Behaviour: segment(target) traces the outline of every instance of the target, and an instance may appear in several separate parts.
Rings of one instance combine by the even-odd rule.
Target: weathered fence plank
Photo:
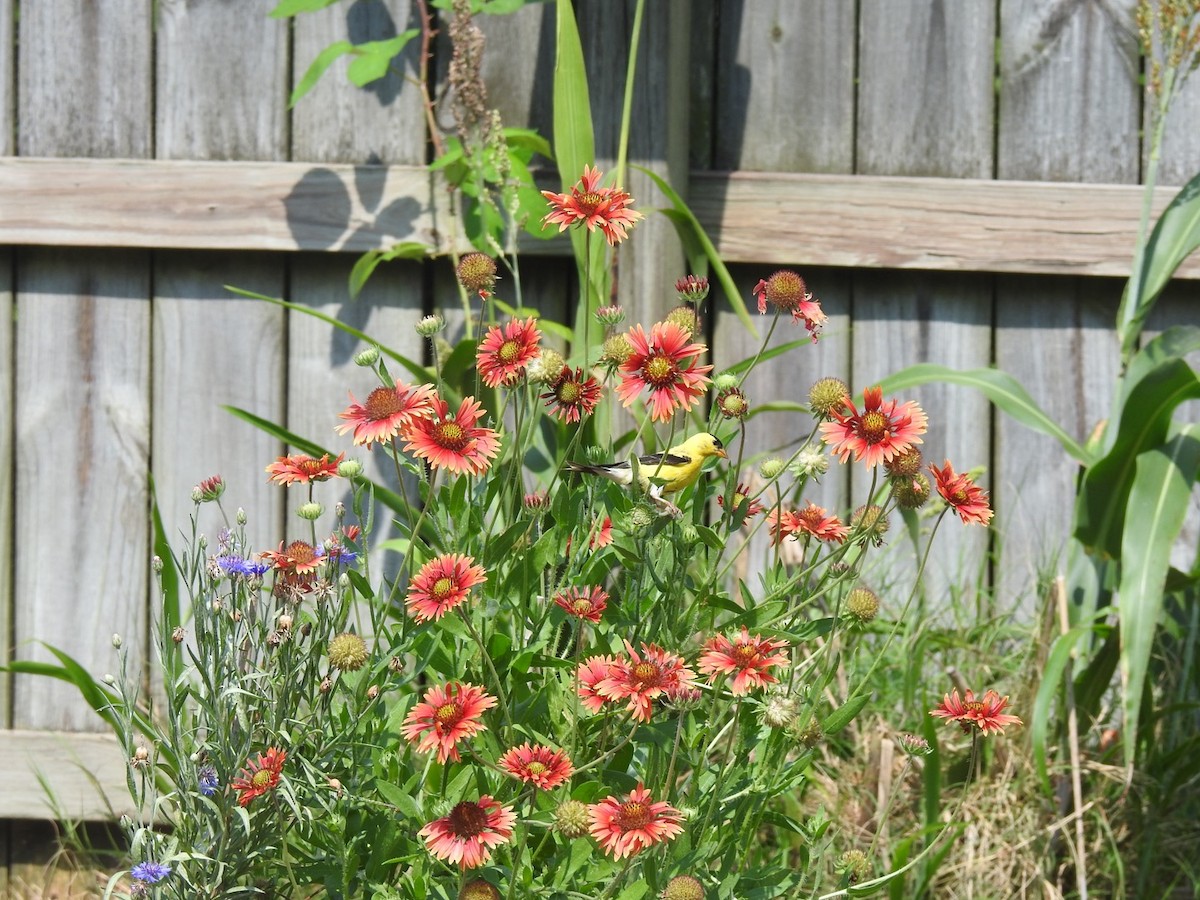
[[[422,98],[416,85],[407,80],[417,74],[420,37],[412,39],[395,65],[400,69],[362,89],[347,80],[344,63],[331,69],[293,111],[292,158],[312,163],[421,165],[425,159],[427,135]],[[409,261],[382,265],[356,299],[349,295],[349,275],[354,258],[324,254],[305,254],[290,260],[289,299],[365,331],[387,346],[421,362],[422,344],[413,327],[423,310],[423,276],[420,266]],[[351,447],[349,438],[336,435],[337,413],[348,406],[351,391],[361,403],[378,384],[369,373],[354,366],[353,355],[366,348],[350,336],[305,314],[287,313],[287,424],[290,430],[338,451]],[[296,18],[293,81],[299,81],[311,59],[332,41],[386,40],[407,29],[420,27],[415,5],[406,0],[374,4],[337,5]],[[362,216],[345,222],[346,233],[373,225],[412,203],[411,198],[389,197],[380,188],[382,184],[367,177],[344,181],[346,201],[362,210]],[[380,455],[355,448],[346,454],[363,460],[369,476],[397,491],[395,468]],[[299,535],[296,506],[307,499],[308,491],[289,490],[285,531]],[[328,509],[317,535],[333,530],[334,491],[317,489],[318,498]]]
[[[1068,7],[1040,0],[1022,0],[1001,6],[1002,53],[998,153],[998,177],[1095,182],[1136,182],[1138,166],[1138,87],[1131,67],[1133,37],[1108,15],[1111,7],[1083,4]],[[997,282],[996,365],[1018,378],[1044,410],[1077,439],[1084,440],[1107,411],[1116,369],[1116,346],[1112,330],[1120,286],[1111,282],[1001,277]],[[997,584],[1004,597],[1027,591],[1035,574],[1047,572],[1068,533],[1073,504],[1075,463],[1057,444],[998,413],[996,421],[996,509],[1002,525],[1003,564],[997,568]]]
[[[79,734],[7,730],[0,734],[0,770],[4,773],[3,788],[0,792],[0,819],[53,818],[58,811],[74,821],[90,821],[109,819],[110,811],[118,815],[135,812],[125,783],[126,764],[120,744],[111,734]],[[51,789],[52,799],[45,792],[38,778],[44,778]]]
[[[230,297],[221,285],[230,284],[272,296],[283,296],[283,261],[274,257],[163,253],[155,259],[153,444],[152,463],[164,524],[171,534],[186,525],[191,506],[189,489],[201,479],[222,471],[231,481],[233,497],[256,514],[249,531],[255,549],[278,539],[282,497],[260,472],[281,449],[275,440],[233,420],[220,404],[233,404],[275,421],[284,420],[285,320],[282,310],[261,302]],[[286,158],[287,23],[266,18],[274,3],[260,0],[239,4],[235,15],[224,2],[161,2],[157,30],[156,155],[161,158],[270,160]],[[215,544],[217,516],[208,510],[204,528]]]
[[[828,2],[756,3],[717,6],[719,30],[712,141],[716,168],[755,171],[778,170],[848,174],[853,168],[853,53],[855,26],[852,6]],[[780,242],[781,261],[797,268],[829,317],[821,340],[768,363],[745,380],[744,387],[751,405],[781,401],[807,404],[808,388],[822,376],[848,377],[850,357],[850,280],[847,274],[813,267],[819,263],[804,236],[791,232]],[[805,414],[771,411],[749,421],[745,427],[747,464],[739,474],[740,481],[757,484],[757,461],[767,455],[792,456],[815,425]],[[714,333],[714,359],[722,368],[754,355],[772,327],[770,316],[755,316],[760,338],[753,338],[720,300],[720,288],[715,286],[711,307],[718,310]],[[818,483],[809,481],[803,497],[840,514],[848,502],[848,478],[836,467]],[[773,551],[765,528],[753,539],[742,574],[751,584]],[[774,266],[740,266],[737,277],[742,299],[755,311],[754,285],[772,274]],[[769,339],[771,348],[806,337],[807,332],[784,316]],[[787,215],[755,230],[759,233],[799,223]],[[770,506],[779,499],[774,492],[762,498]]]
[[[687,176],[686,118],[688,95],[689,8],[686,2],[673,1],[646,5],[638,51],[629,135],[628,162],[651,171],[686,192]],[[631,168],[624,174],[623,183],[647,218],[637,225],[637,238],[619,245],[613,252],[618,260],[615,289],[618,301],[627,310],[631,321],[653,322],[674,305],[673,282],[684,273],[685,262],[675,230],[667,218],[651,214],[651,209],[670,205],[648,176]],[[612,179],[617,156],[627,68],[633,32],[635,3],[630,0],[585,0],[578,4],[579,29],[588,72],[590,99],[595,132],[596,164]]]
[[[827,265],[841,267],[1083,275],[1126,275],[1142,202],[1140,187],[1124,185],[757,172],[693,172],[688,181],[689,204],[728,263]],[[420,167],[297,163],[10,159],[0,160],[0,244],[198,249],[361,251],[390,247],[399,240],[419,241],[443,253],[450,251],[444,195]],[[569,254],[566,238],[545,242],[530,238],[519,245],[525,255]],[[1178,189],[1164,186],[1154,193],[1153,211],[1161,212]],[[1179,269],[1179,278],[1200,279],[1200,257],[1193,256]],[[363,209],[359,197],[377,197],[378,216]]]
[[[860,174],[986,178],[992,173],[994,5],[990,0],[930,4],[922,0],[887,2],[865,2],[861,11],[857,161]],[[968,369],[990,363],[991,283],[986,276],[859,272],[854,276],[853,389],[859,392],[890,373],[917,362],[934,362]],[[928,464],[950,458],[958,470],[988,463],[991,442],[989,406],[953,387],[932,384],[905,393],[903,399],[917,400],[929,416],[929,429],[920,448]],[[938,546],[921,581],[921,599],[929,597],[931,613],[948,613],[953,587],[982,588],[980,567],[990,537],[985,529],[964,530],[957,522],[947,522],[937,535]],[[897,515],[889,541],[887,575],[894,583],[882,597],[893,614],[899,614],[917,570],[919,551],[903,535]],[[859,465],[852,469],[856,502],[865,502],[873,476]]]
[[[147,659],[144,635],[147,560],[149,553],[146,474],[149,426],[148,261],[145,251],[79,252],[63,249],[29,249],[18,254],[16,346],[16,468],[15,529],[23,537],[14,561],[13,640],[18,658],[55,661],[37,642],[44,641],[74,655],[87,670],[98,673],[114,668],[114,655],[107,636],[120,631],[137,666]],[[150,8],[144,1],[97,5],[76,0],[54,0],[22,7],[19,25],[18,153],[40,156],[142,157],[149,154],[150,64]],[[88,731],[105,727],[70,685],[42,678],[18,678],[13,688],[13,726]]]

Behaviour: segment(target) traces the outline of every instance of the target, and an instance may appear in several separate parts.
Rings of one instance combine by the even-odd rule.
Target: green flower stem
[[[630,716],[632,728],[627,736],[619,743],[592,761],[576,769],[574,774],[578,775],[582,773],[598,766],[610,759],[625,746],[631,742],[640,724]]]
[[[506,724],[510,732],[514,726],[509,705],[503,682],[497,673],[486,647],[463,606],[461,605],[456,608],[472,637],[479,647],[481,656],[492,679],[496,690]]]
[[[632,855],[627,858],[623,867],[614,877],[609,886],[598,900],[607,900],[615,895],[617,890],[621,885],[636,856]]]
[[[736,751],[740,736],[740,729],[739,716],[742,699],[739,697],[735,699],[731,717],[732,727],[730,732],[725,761],[711,790],[711,800],[708,805],[700,826],[695,833],[695,838],[699,843],[718,805],[723,787],[737,757]]]

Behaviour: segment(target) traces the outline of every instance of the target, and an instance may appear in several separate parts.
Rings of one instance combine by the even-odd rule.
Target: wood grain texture
[[[649,169],[686,194],[687,175],[686,118],[688,98],[689,8],[684,2],[646,4],[638,52],[629,134],[628,163]],[[596,164],[611,177],[617,159],[624,92],[636,3],[631,0],[586,0],[576,5],[587,71],[595,138]],[[686,274],[684,257],[673,226],[666,217],[649,215],[635,227],[636,238],[619,245],[612,253],[618,261],[616,295],[632,321],[650,322],[662,317],[675,303],[674,281]],[[670,203],[647,176],[631,168],[625,174],[622,185],[634,197],[635,207],[644,213]]]
[[[794,3],[756,2],[718,5],[718,59],[715,83],[714,160],[719,167],[806,172],[852,172],[853,163],[854,6],[825,0]],[[847,378],[850,366],[850,279],[847,274],[813,267],[821,263],[809,253],[810,242],[792,229],[805,220],[772,211],[756,221],[749,245],[779,227],[780,258],[762,261],[797,267],[830,318],[822,338],[765,363],[745,380],[744,387],[751,405],[775,401],[806,403],[809,387],[822,376]],[[815,425],[805,414],[770,411],[746,422],[746,457],[738,477],[755,487],[759,460],[772,454],[786,459],[800,447]],[[722,368],[754,355],[771,328],[768,316],[754,316],[761,337],[754,339],[731,313],[719,312],[714,320],[714,361]],[[845,470],[834,465],[818,484],[809,481],[798,501],[810,500],[840,516],[846,516],[849,483]],[[765,526],[754,538],[737,572],[752,585],[774,555]],[[770,276],[774,267],[737,266],[738,293],[753,312],[756,304],[751,292],[757,282]],[[723,215],[730,207],[704,199],[705,179],[694,180],[690,198],[694,209],[707,208],[709,214]],[[768,342],[774,347],[808,335],[786,318],[779,322]],[[725,227],[706,223],[712,235],[729,234]],[[713,299],[713,308],[725,310],[724,300]],[[791,475],[779,482],[790,492]],[[778,500],[774,491],[763,503]]]
[[[112,632],[127,637],[136,678],[145,660],[145,626],[149,548],[147,467],[149,442],[149,255],[141,250],[106,252],[38,248],[19,252],[15,330],[16,450],[14,528],[23,538],[13,568],[12,640],[17,658],[53,660],[40,641],[65,649],[92,673],[113,667]],[[19,26],[17,152],[53,156],[150,156],[151,52],[151,8],[148,2],[87,3],[82,0],[54,0],[22,5]],[[15,727],[96,730],[104,725],[71,685],[23,676],[14,681],[12,722]]]
[[[285,106],[287,98],[287,22],[267,17],[275,3],[270,0],[246,0],[235,5],[217,0],[159,0],[156,22],[156,156],[162,158],[271,160],[287,158]]]
[[[10,562],[16,553],[13,542],[14,466],[14,396],[15,362],[11,349],[0,356],[0,558],[6,562],[0,574],[0,611],[12,610],[13,594],[13,568]],[[13,280],[15,255],[9,250],[0,251],[0,347],[13,348],[14,302]],[[0,677],[0,727],[9,727],[11,712],[11,676],[4,672]],[[0,666],[11,661],[12,635],[10,614],[0,614]],[[4,832],[0,828],[0,846],[4,839]]]
[[[1019,0],[1001,6],[1002,59],[998,151],[998,177],[1106,183],[1137,182],[1140,152],[1137,133],[1138,101],[1131,2],[1096,4]],[[1093,280],[1002,278],[997,280],[996,365],[1017,377],[1044,410],[1078,440],[1084,439],[1107,413],[1118,359],[1112,329],[1121,285]],[[1023,599],[1026,615],[1041,601],[1032,595],[1035,574],[1055,571],[1070,526],[1077,466],[1056,442],[997,415],[995,503],[1004,555],[995,572],[1002,599]],[[1125,255],[1132,254],[1133,239],[1127,239]]]
[[[416,76],[420,43],[419,36],[410,41],[388,75],[359,89],[346,76],[349,56],[336,61],[312,89],[291,111],[292,131],[291,159],[301,161],[364,164],[394,163],[419,164],[425,160],[425,131],[420,91],[409,79]],[[326,46],[342,40],[355,44],[390,39],[409,29],[421,27],[415,6],[410,0],[356,0],[295,17],[292,83],[299,83],[309,65]],[[364,212],[385,213],[376,203],[382,198],[367,191],[356,196]]]
[[[217,472],[227,478],[229,506],[243,505],[253,514],[247,532],[255,550],[276,546],[282,536],[283,499],[277,487],[267,483],[263,468],[282,451],[277,441],[234,419],[221,405],[235,405],[276,422],[285,421],[286,321],[282,309],[257,301],[231,297],[222,285],[229,284],[273,297],[284,295],[284,261],[278,257],[205,253],[159,253],[154,264],[154,314],[153,469],[165,526],[173,537],[189,521],[191,487]],[[157,78],[156,141],[159,158],[269,160],[287,157],[287,22],[267,18],[272,0],[252,0],[232,6],[219,0],[164,0],[160,3],[156,41]],[[211,504],[201,509],[200,526],[213,543],[222,521]]]
[[[909,3],[892,0],[863,0],[860,13],[858,132],[856,145],[857,171],[863,174],[910,175],[986,178],[992,175],[994,26],[995,10],[993,0],[918,0]]]
[[[1141,204],[1141,188],[1126,185],[811,174],[694,172],[689,181],[689,204],[727,262],[955,271],[1097,275],[1127,275]],[[425,172],[416,167],[242,162],[12,159],[0,159],[0,244],[206,249],[362,251],[389,247],[401,239],[424,243],[443,253],[451,249],[437,222],[449,213]],[[521,244],[522,253],[564,255],[570,251],[565,239],[544,242],[529,240]],[[1179,278],[1200,279],[1200,256],[1193,256],[1179,269]],[[1160,213],[1178,189],[1157,189],[1152,209]],[[377,216],[363,205],[361,197],[376,197]]]
[[[71,819],[96,821],[109,818],[109,807],[104,801],[105,796],[116,814],[134,813],[125,782],[126,765],[120,745],[112,735],[20,730],[0,732],[0,771],[5,772],[3,788],[0,792],[0,816],[4,819],[48,819],[53,817],[45,791],[37,778],[44,776],[52,789],[58,807]]]
[[[144,157],[151,155],[151,0],[116,0],[99,4],[88,0],[49,0],[21,5],[19,28],[19,112],[18,147],[21,155],[52,156]]]
[[[713,167],[722,170],[845,173],[853,172],[854,93],[855,61],[854,44],[855,4],[829,0],[726,0],[717,5],[717,58],[713,131]]]
[[[1134,0],[1089,3],[1072,0],[1005,0],[1000,9],[1001,64],[999,110],[998,177],[1036,180],[1127,183],[1137,181],[1139,104],[1136,80],[1138,69],[1136,41],[1132,32]]]
[[[15,25],[14,0],[0,0],[0,156],[13,154],[15,145],[15,91],[14,79],[16,68],[14,64],[16,49],[14,38]]]
[[[147,509],[149,344],[148,261],[144,253],[116,256],[96,251],[30,249],[21,253],[17,286],[20,311],[16,327],[16,527],[23,537],[15,562],[13,628],[17,658],[55,661],[38,642],[44,641],[73,655],[88,671],[98,674],[112,669],[115,659],[108,637],[115,632],[128,637],[137,666],[144,648],[149,542]],[[13,722],[16,727],[87,731],[105,727],[72,686],[49,678],[17,678],[13,696]]]
[[[554,58],[555,9],[553,4],[531,3],[512,14],[476,16],[475,21],[486,36],[486,47],[483,59],[482,76],[487,89],[489,105],[498,111],[505,126],[536,129],[544,138],[551,139],[553,132],[552,90]]]
[[[1200,173],[1200,129],[1196,123],[1200,121],[1200,78],[1193,74],[1173,101],[1168,114],[1161,151],[1158,183],[1165,185],[1183,185]]]
[[[943,0],[867,0],[860,17],[857,172],[870,175],[915,175],[986,178],[992,173],[994,5],[986,0],[948,3]],[[986,366],[991,357],[992,286],[989,278],[972,275],[860,272],[854,276],[852,388],[856,393],[912,363],[934,362],[965,369]],[[920,447],[927,463],[951,459],[958,471],[989,464],[991,439],[990,412],[987,404],[953,387],[929,385],[906,392],[901,399],[917,401],[929,416],[930,430]],[[985,528],[968,529],[952,519],[940,529],[920,586],[921,613],[949,615],[954,588],[987,590],[980,578],[990,535]],[[904,536],[898,514],[893,520],[884,564],[871,574],[884,580],[874,586],[893,615],[898,615],[914,580],[927,535],[916,546]],[[874,473],[851,466],[855,505],[867,502]],[[940,234],[929,246],[941,247]]]

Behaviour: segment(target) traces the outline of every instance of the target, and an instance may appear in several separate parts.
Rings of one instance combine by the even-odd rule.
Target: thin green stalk
[[[627,65],[618,148],[618,154],[615,175],[616,186],[620,187],[624,182],[632,114],[633,92],[642,25],[644,14],[645,0],[638,0],[634,13]]]

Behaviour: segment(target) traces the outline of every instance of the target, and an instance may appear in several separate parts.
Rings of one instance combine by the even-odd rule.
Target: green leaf
[[[1158,296],[1170,280],[1181,263],[1200,246],[1200,174],[1196,174],[1175,196],[1159,218],[1147,242],[1142,258],[1140,270],[1127,284],[1118,313],[1117,330],[1121,338],[1123,355],[1132,352],[1144,323]],[[1136,284],[1136,297],[1131,297],[1131,286]]]
[[[288,18],[304,12],[318,11],[334,4],[339,0],[282,0],[269,14],[269,18]]]
[[[641,166],[632,166],[636,169],[651,178],[672,204],[675,211],[683,217],[690,227],[693,239],[700,244],[723,290],[730,305],[749,333],[755,340],[759,337],[757,330],[741,298],[736,285],[732,277],[700,223],[677,192],[673,190],[665,180],[655,173]],[[672,216],[672,220],[679,229],[679,219]]]
[[[865,706],[870,698],[869,692],[851,698],[837,710],[832,713],[821,723],[823,732],[828,735],[836,734],[846,727]]]
[[[1086,470],[1077,495],[1073,534],[1084,545],[1114,558],[1120,557],[1127,504],[1139,455],[1166,442],[1174,410],[1181,402],[1200,397],[1200,380],[1183,359],[1168,357],[1151,368],[1138,367],[1143,376],[1130,389],[1112,440],[1112,447],[1104,457]]]
[[[571,0],[556,0],[556,57],[553,84],[553,132],[554,150],[563,191],[567,191],[581,177],[585,164],[589,165],[595,160],[594,139],[585,62]]]
[[[942,382],[972,387],[980,391],[995,405],[1014,419],[1032,429],[1056,439],[1067,453],[1085,465],[1092,461],[1088,452],[1045,413],[1036,403],[1020,383],[1006,373],[995,369],[983,368],[963,371],[936,364],[919,364],[905,368],[881,381],[885,394],[931,382]]]
[[[180,606],[179,576],[158,505],[154,479],[152,474],[148,477],[152,503],[153,545],[154,552],[163,565],[158,577],[161,586],[162,600],[162,626],[165,632],[169,633],[182,624],[182,616]],[[182,671],[183,662],[181,654],[168,654],[164,662],[169,678],[176,681]]]
[[[381,263],[398,259],[423,259],[431,253],[432,248],[417,242],[401,242],[386,250],[370,250],[363,254],[356,262],[351,271],[349,278],[349,292],[352,299],[357,299],[366,283],[375,270]]]
[[[436,373],[426,367],[421,365],[377,342],[364,332],[312,307],[295,303],[245,290],[229,285],[223,285],[225,289],[240,296],[265,301],[292,311],[303,313],[326,323],[368,344],[378,346],[381,352],[405,368],[418,380],[431,383],[436,382]],[[453,406],[457,406],[461,399],[458,394],[445,387],[441,393],[444,399]]]
[[[419,29],[409,29],[393,38],[386,40],[368,42],[354,46],[353,51],[355,58],[348,67],[347,76],[351,82],[357,86],[362,87],[387,75],[393,59],[401,53],[409,41],[420,33]]]
[[[1052,706],[1064,688],[1064,674],[1073,652],[1079,644],[1081,638],[1094,630],[1091,624],[1076,626],[1055,638],[1046,659],[1042,664],[1039,674],[1039,685],[1030,717],[1029,726],[1036,770],[1047,794],[1053,794],[1047,764],[1047,737],[1052,720]]]
[[[295,87],[289,99],[289,109],[294,107],[316,84],[329,67],[339,58],[354,51],[354,45],[346,41],[338,41],[323,49],[309,66],[305,73]]]
[[[554,155],[549,141],[535,130],[531,129],[507,127],[501,130],[506,142],[509,147],[527,149],[548,159],[554,159]]]
[[[1125,529],[1121,549],[1121,573],[1118,600],[1120,616],[1124,721],[1123,738],[1126,763],[1133,764],[1137,742],[1138,717],[1155,634],[1161,615],[1171,548],[1183,525],[1192,489],[1200,469],[1200,423],[1186,427],[1163,447],[1151,450],[1138,456],[1135,476],[1129,496],[1126,520],[1132,526]]]

